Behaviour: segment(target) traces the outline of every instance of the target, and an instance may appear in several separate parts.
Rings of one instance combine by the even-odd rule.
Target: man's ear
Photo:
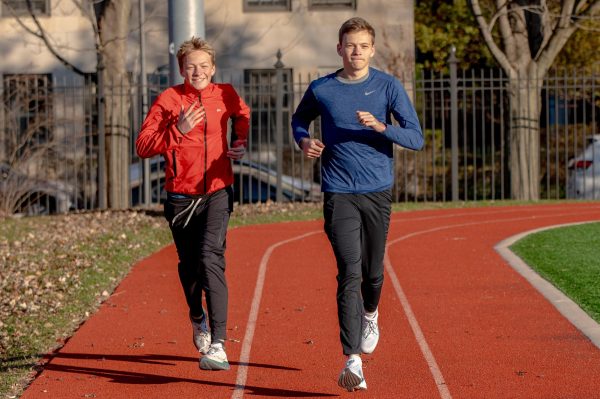
[[[338,43],[337,46],[336,45],[338,55],[341,57],[343,56],[342,51],[342,47],[340,43]]]

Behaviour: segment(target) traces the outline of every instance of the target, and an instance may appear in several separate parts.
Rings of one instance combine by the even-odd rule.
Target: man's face
[[[195,89],[200,90],[208,86],[212,77],[215,73],[215,67],[212,62],[209,54],[200,50],[199,50],[188,53],[184,58],[180,72],[185,81],[192,85]]]
[[[359,71],[369,67],[370,59],[375,55],[375,48],[370,34],[366,31],[357,31],[344,34],[342,42],[337,45],[338,54],[342,57],[344,68]]]

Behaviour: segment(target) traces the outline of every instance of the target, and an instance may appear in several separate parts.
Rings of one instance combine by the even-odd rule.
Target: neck
[[[339,74],[340,77],[349,80],[357,80],[362,78],[367,75],[369,71],[369,67],[365,67],[365,68],[358,70],[351,69],[347,68],[344,68]]]

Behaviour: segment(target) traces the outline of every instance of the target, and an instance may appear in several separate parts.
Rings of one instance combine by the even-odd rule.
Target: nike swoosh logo
[[[373,91],[365,92],[365,96],[368,96],[376,91],[377,90],[371,90]]]

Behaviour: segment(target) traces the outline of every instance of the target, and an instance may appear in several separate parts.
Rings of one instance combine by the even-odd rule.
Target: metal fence
[[[3,106],[0,116],[0,164],[2,176],[0,183],[0,212],[48,213],[98,208],[106,189],[101,183],[100,167],[98,95],[94,82],[90,79],[77,83],[56,81],[45,75],[5,75],[0,89]],[[414,101],[426,139],[425,148],[419,152],[397,148],[395,152],[396,177],[393,192],[397,202],[502,200],[511,198],[508,147],[510,134],[508,80],[499,70],[457,71],[451,64],[450,73],[446,75],[425,72],[404,82]],[[219,81],[230,81],[252,109],[248,153],[243,161],[234,163],[236,198],[237,202],[275,201],[317,201],[321,199],[319,161],[307,160],[293,142],[290,126],[291,116],[310,81],[317,77],[294,75],[288,68],[249,71],[237,80],[220,77]],[[585,149],[590,138],[600,133],[598,125],[600,114],[598,74],[573,71],[552,72],[543,82],[540,124],[541,194],[542,199],[566,199],[573,168],[571,160]],[[145,161],[138,159],[134,150],[134,142],[148,104],[165,88],[165,80],[157,79],[143,86],[129,85],[123,90],[111,90],[112,100],[127,105],[130,127],[127,197],[131,206],[157,204],[164,198],[161,157]],[[320,123],[317,119],[311,126],[313,136],[320,137]]]

